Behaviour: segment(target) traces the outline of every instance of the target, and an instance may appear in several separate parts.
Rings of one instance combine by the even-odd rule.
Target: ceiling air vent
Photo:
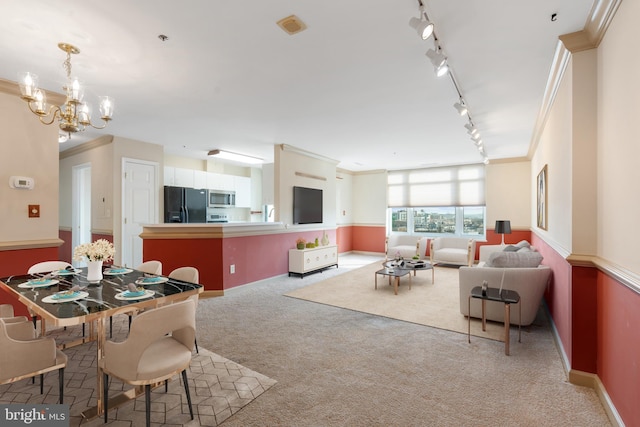
[[[307,28],[306,24],[297,17],[295,15],[291,15],[278,21],[277,24],[279,26],[287,33],[291,35],[301,32]]]

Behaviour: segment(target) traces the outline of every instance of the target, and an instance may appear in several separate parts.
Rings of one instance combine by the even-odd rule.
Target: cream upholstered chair
[[[23,321],[8,322],[4,319],[0,319],[0,384],[11,383],[22,379],[40,375],[40,392],[43,393],[43,374],[57,369],[59,374],[59,403],[63,405],[64,395],[64,371],[67,361],[67,356],[56,348],[56,344],[54,338],[35,338],[35,330],[25,317]]]
[[[162,273],[162,263],[159,261],[155,260],[151,260],[149,261],[143,262],[143,263],[139,265],[134,269],[150,274],[161,275]]]
[[[67,268],[73,266],[69,263],[64,261],[53,260],[51,261],[45,261],[34,264],[28,269],[27,274],[51,273],[51,272]],[[37,321],[37,316],[33,315],[32,320],[35,328]],[[84,323],[82,327],[82,331],[83,337],[85,334],[85,328]]]
[[[0,304],[0,318],[7,318],[14,317],[14,309],[12,305],[10,304]]]
[[[35,264],[31,266],[28,270],[27,274],[48,273],[66,268],[73,266],[69,263],[64,261],[44,261]]]
[[[104,377],[104,421],[108,421],[108,392],[109,376],[113,376],[129,384],[137,386],[145,385],[146,425],[150,426],[150,395],[151,385],[166,380],[181,372],[192,421],[194,419],[186,371],[190,364],[195,340],[195,304],[191,299],[163,306],[143,312],[133,320],[129,334],[126,340],[122,342],[106,341],[104,347],[104,355],[100,362]]]
[[[148,274],[161,275],[162,273],[162,262],[155,260],[152,260],[141,263],[143,264],[138,265],[135,269],[143,272]],[[113,324],[113,320],[110,316],[110,339],[112,336]],[[129,328],[131,327],[132,317],[129,313]]]
[[[199,273],[198,269],[194,267],[187,266],[177,268],[171,271],[168,276],[170,278],[192,283],[199,284]],[[197,293],[196,295],[190,297],[195,303],[197,308],[198,300],[199,297]],[[196,353],[199,353],[197,338],[194,340],[195,345]]]

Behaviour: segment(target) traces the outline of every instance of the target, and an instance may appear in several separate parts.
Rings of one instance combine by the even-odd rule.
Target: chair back
[[[105,349],[104,367],[122,379],[133,379],[138,377],[138,369],[140,362],[146,351],[152,344],[170,337],[183,345],[187,353],[191,353],[195,344],[195,304],[193,300],[188,299],[183,301],[148,310],[137,316],[133,319],[127,340],[120,342],[106,341]],[[162,354],[156,355],[161,358],[165,356]]]
[[[27,274],[45,273],[49,273],[53,271],[64,269],[68,267],[73,267],[70,263],[63,261],[45,261],[34,264],[28,270]]]
[[[155,260],[151,260],[149,261],[143,262],[143,263],[139,265],[134,269],[150,274],[161,275],[162,273],[162,263],[159,261]]]
[[[199,284],[199,273],[198,269],[194,267],[186,266],[187,267],[182,267],[172,270],[168,276],[170,278],[192,283]]]
[[[12,305],[10,304],[0,304],[0,318],[5,318],[14,317],[14,309]]]

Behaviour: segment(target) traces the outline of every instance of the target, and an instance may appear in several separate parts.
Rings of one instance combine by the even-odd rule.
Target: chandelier
[[[27,102],[30,110],[39,117],[40,122],[46,125],[50,125],[57,119],[61,130],[70,134],[80,131],[84,131],[88,125],[96,129],[104,129],[113,116],[114,104],[112,97],[100,96],[100,117],[104,123],[98,126],[91,122],[91,106],[83,101],[84,95],[84,89],[77,78],[71,78],[71,54],[77,54],[81,51],[75,46],[65,43],[59,43],[58,47],[68,54],[63,66],[66,70],[67,82],[63,88],[66,94],[66,102],[60,106],[47,106],[45,90],[38,88],[38,76],[30,72],[21,73],[19,77],[19,83],[21,94],[21,98]]]

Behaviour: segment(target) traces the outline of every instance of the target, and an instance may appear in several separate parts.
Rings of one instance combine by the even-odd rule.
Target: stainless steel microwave
[[[235,191],[212,190],[208,190],[208,207],[212,208],[231,207],[235,206]]]

